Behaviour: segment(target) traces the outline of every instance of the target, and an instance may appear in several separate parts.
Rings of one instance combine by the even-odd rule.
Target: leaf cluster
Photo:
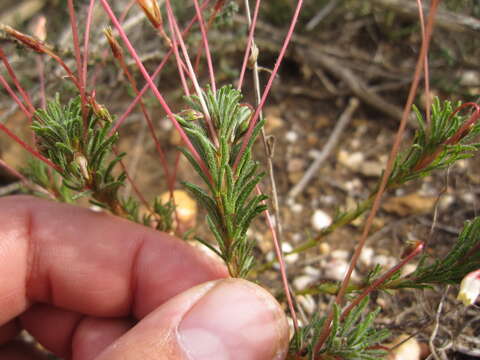
[[[398,156],[389,179],[388,187],[393,187],[401,185],[408,181],[424,177],[428,175],[434,170],[446,168],[460,159],[471,158],[480,147],[480,143],[473,140],[480,132],[480,124],[475,124],[467,130],[469,132],[457,140],[454,138],[462,129],[462,127],[468,120],[467,116],[463,115],[456,111],[461,105],[461,103],[454,104],[447,100],[442,103],[437,96],[432,103],[431,120],[428,127],[419,109],[414,106],[414,110],[418,126],[413,142],[409,149]]]
[[[59,94],[53,101],[48,102],[46,109],[39,109],[35,112],[32,126],[39,151],[57,166],[62,177],[62,185],[76,193],[75,198],[83,196],[90,196],[93,202],[112,211],[117,214],[127,215],[118,199],[118,190],[125,183],[126,175],[122,170],[117,176],[114,171],[124,154],[113,155],[113,147],[118,139],[118,134],[109,135],[111,125],[109,113],[103,107],[101,113],[93,111],[91,107],[82,108],[80,96],[71,99],[64,107],[60,102]],[[38,176],[46,177],[39,172]],[[85,115],[82,111],[87,111]]]
[[[176,117],[209,171],[205,173],[189,151],[185,149],[181,150],[205,183],[206,189],[191,183],[184,183],[187,189],[203,206],[207,211],[207,223],[218,245],[218,250],[201,239],[200,240],[218,254],[226,263],[232,276],[245,277],[253,265],[252,244],[247,237],[247,231],[254,218],[266,209],[264,202],[268,198],[264,195],[251,195],[264,174],[258,172],[258,163],[252,159],[252,146],[263,125],[263,120],[258,123],[247,143],[245,151],[240,155],[240,150],[251,114],[250,107],[240,104],[242,94],[229,85],[221,88],[215,93],[209,88],[203,95],[216,135],[211,134],[199,97],[193,96],[187,99],[191,108]],[[233,165],[239,155],[238,166]]]
[[[344,319],[341,319],[341,310],[338,305],[334,305],[334,316],[329,335],[319,354],[314,353],[315,345],[319,337],[325,318],[314,317],[310,323],[295,334],[290,343],[290,353],[299,354],[307,359],[313,360],[319,355],[324,359],[367,360],[381,359],[385,357],[386,351],[377,346],[388,337],[389,333],[387,329],[378,330],[373,327],[374,321],[380,310],[379,308],[372,312],[368,311],[367,307],[369,302],[369,297],[365,297]],[[366,311],[367,315],[363,315]]]
[[[459,284],[464,277],[469,273],[480,268],[480,217],[476,217],[475,219],[465,222],[464,228],[459,236],[457,241],[451,250],[444,258],[429,262],[429,257],[426,255],[422,258],[416,270],[405,279],[400,279],[399,283],[394,287],[398,288],[415,287],[420,288],[427,287],[438,284]]]

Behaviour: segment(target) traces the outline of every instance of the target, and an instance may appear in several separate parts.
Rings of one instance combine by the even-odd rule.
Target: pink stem
[[[208,168],[196,150],[186,134],[176,119],[165,100],[149,75],[135,50],[113,12],[106,0],[100,0],[104,9],[110,18],[112,22],[118,31],[120,36],[124,42],[149,86],[158,100],[182,138],[192,155],[206,175],[211,178]]]
[[[252,20],[250,27],[247,43],[247,45],[244,56],[241,70],[238,82],[237,90],[241,90],[242,87],[248,61],[248,59],[252,50],[254,33],[260,6],[261,0],[257,0],[256,3]]]
[[[149,85],[145,84],[133,101],[128,107],[124,113],[117,121],[112,128],[110,135],[117,130],[125,120],[138,103],[142,97],[149,87]],[[169,59],[174,50],[170,49],[152,75],[152,79],[155,79],[159,74],[163,67]],[[187,26],[183,32],[183,35],[186,35],[190,30],[193,25],[196,21],[197,17],[195,16],[190,22]],[[211,0],[207,0],[202,4],[202,8],[206,7]]]
[[[3,75],[0,74],[0,82],[6,90],[8,93],[17,104],[19,107],[30,120],[34,114],[30,112],[30,111],[26,109],[25,105],[23,103],[18,97],[8,83],[3,76]]]
[[[179,42],[186,64],[188,68],[188,72],[194,86],[195,90],[200,102],[210,134],[212,140],[218,147],[218,137],[214,127],[207,107],[204,98],[203,94],[190,60],[187,49],[180,31],[176,20],[172,10],[170,0],[166,0],[166,8],[168,13],[172,20],[173,28]]]
[[[213,92],[216,93],[216,89],[215,78],[213,67],[209,45],[204,20],[202,15],[202,11],[199,6],[198,0],[194,0],[195,9],[198,18],[202,36],[202,40],[204,45],[207,61],[209,72],[211,87]]]
[[[275,229],[268,209],[266,209],[265,214],[270,231],[272,235],[276,256],[280,267],[280,271],[285,293],[288,305],[292,318],[294,326],[295,332],[299,331],[299,326],[298,321],[293,303],[292,296],[289,287],[289,283],[287,277],[286,268],[284,260],[283,252],[279,243]],[[259,185],[256,185],[257,194],[261,195],[262,193]]]
[[[37,151],[18,137],[5,126],[4,124],[0,123],[0,130],[2,131],[9,137],[14,141],[16,142],[21,146],[33,156],[44,162],[46,164],[56,170],[57,172],[62,173],[61,169],[47,158],[42,155]]]
[[[95,4],[95,0],[90,0],[90,3],[88,9],[87,15],[85,32],[84,39],[84,45],[83,64],[80,77],[83,85],[86,86],[87,82],[87,75],[88,59],[89,45],[90,31],[92,22],[94,6]]]
[[[190,96],[190,93],[189,88],[186,81],[184,71],[184,65],[180,57],[180,55],[178,49],[178,42],[176,33],[174,30],[173,25],[173,21],[170,12],[168,12],[168,18],[170,30],[172,34],[172,49],[174,53],[177,64],[177,68],[179,73],[184,92],[186,96]]]
[[[24,90],[15,74],[15,73],[9,62],[2,49],[0,47],[0,59],[1,57],[3,63],[15,86],[23,98],[27,106],[32,114],[35,112],[35,109],[32,102],[30,97],[26,91]]]
[[[282,48],[277,59],[273,70],[268,81],[262,96],[260,103],[255,112],[250,122],[249,127],[245,135],[242,143],[241,148],[234,163],[234,169],[236,169],[239,161],[243,154],[257,122],[261,111],[265,103],[268,96],[274,80],[278,71],[285,54],[294,30],[296,24],[298,20],[299,13],[303,3],[303,0],[298,0],[294,15],[293,15],[289,29],[284,41]]]
[[[406,264],[410,261],[424,249],[424,243],[420,241],[415,247],[401,262],[393,267],[363,290],[362,293],[357,296],[342,313],[341,318],[342,320],[349,314],[352,309],[356,306],[369,294],[376,289],[382,284],[389,279],[399,270]]]

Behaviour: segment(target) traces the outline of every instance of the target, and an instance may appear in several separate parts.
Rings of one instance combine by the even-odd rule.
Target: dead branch
[[[450,31],[461,32],[473,32],[477,33],[480,32],[480,20],[466,15],[454,13],[446,10],[441,9],[437,11],[436,22],[436,26]],[[394,11],[401,15],[411,18],[418,19],[418,9],[415,1],[395,0],[372,0],[377,5]],[[424,1],[424,10],[428,15],[429,8]]]

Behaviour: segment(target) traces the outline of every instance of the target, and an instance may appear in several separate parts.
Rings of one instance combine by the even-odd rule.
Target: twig
[[[458,14],[442,9],[438,11],[436,22],[438,27],[451,31],[462,32],[474,32],[478,34],[480,31],[480,20],[476,18],[462,14]],[[379,6],[390,9],[402,15],[413,18],[417,18],[418,11],[417,7],[413,1],[397,0],[373,0],[373,2]],[[427,14],[430,10],[430,6],[423,5],[423,11]]]
[[[339,3],[342,0],[330,0],[330,1],[327,5],[323,6],[317,14],[309,21],[305,27],[306,31],[311,31],[326,17],[332,12]]]
[[[334,129],[322,151],[316,156],[316,158],[299,182],[291,189],[288,195],[288,198],[293,200],[297,196],[303,191],[305,187],[317,173],[320,168],[337,144],[344,130],[352,118],[353,114],[360,104],[357,98],[351,98],[347,107],[338,120]]]
[[[431,351],[431,355],[437,360],[440,360],[440,358],[436,351],[435,344],[434,346],[434,341],[437,335],[440,323],[440,317],[442,313],[444,302],[449,289],[449,285],[447,285],[447,286],[441,297],[439,304],[437,308],[434,325],[431,335],[429,339],[429,347]]]

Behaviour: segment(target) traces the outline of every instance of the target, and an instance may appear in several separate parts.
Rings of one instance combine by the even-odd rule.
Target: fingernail
[[[221,281],[200,299],[184,316],[178,328],[179,343],[189,359],[194,360],[233,360],[242,359],[257,360],[281,359],[285,357],[288,344],[288,327],[285,316],[278,303],[267,291],[256,285],[245,280],[233,279],[229,279]]]

